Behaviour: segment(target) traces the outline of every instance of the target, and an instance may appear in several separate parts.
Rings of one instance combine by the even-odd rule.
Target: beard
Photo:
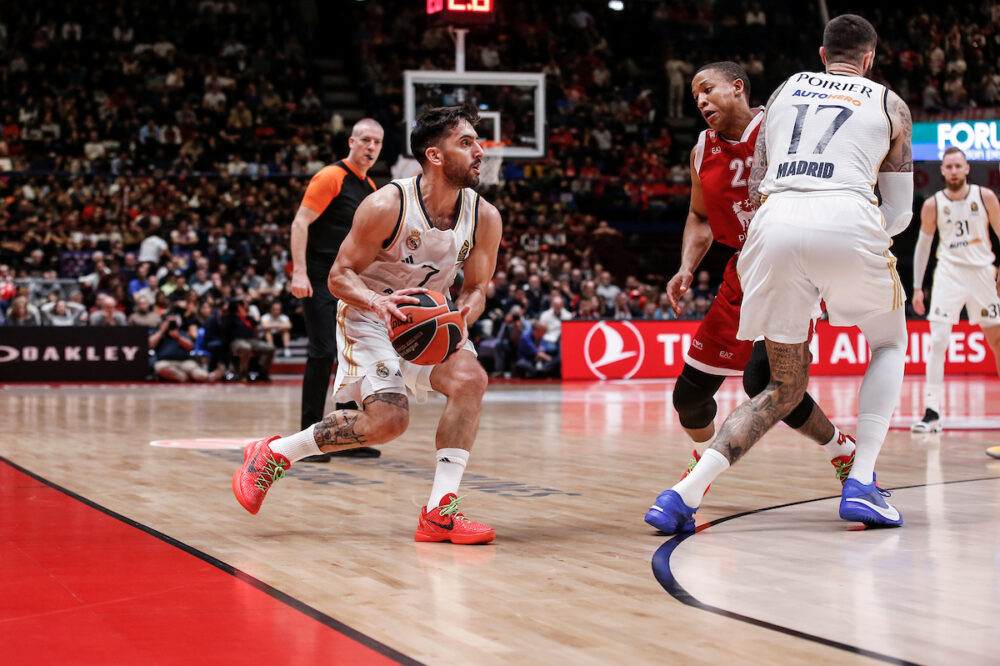
[[[471,188],[476,187],[479,183],[479,176],[472,170],[471,166],[467,168],[463,168],[457,165],[446,163],[443,172],[445,182],[454,187],[461,188]]]

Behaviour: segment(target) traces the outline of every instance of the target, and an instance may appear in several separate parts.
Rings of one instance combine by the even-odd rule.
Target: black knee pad
[[[762,392],[770,382],[770,367],[765,342],[762,340],[754,343],[752,353],[743,373],[743,386],[748,396],[753,397]]]
[[[682,374],[678,378],[673,391],[673,404],[682,426],[688,429],[699,429],[707,427],[712,423],[717,412],[717,404],[714,397],[725,378],[724,376],[708,374],[685,364]]]
[[[809,418],[815,406],[815,402],[809,394],[805,393],[801,401],[783,420],[784,423],[795,429],[801,428]]]

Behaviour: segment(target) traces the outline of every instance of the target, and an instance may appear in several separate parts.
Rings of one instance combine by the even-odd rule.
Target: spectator
[[[85,307],[79,304],[59,299],[45,304],[40,307],[40,311],[43,325],[50,326],[77,326],[85,324],[87,312]]]
[[[127,322],[126,315],[117,309],[117,303],[114,297],[105,294],[99,296],[98,303],[98,310],[90,315],[89,320],[89,326],[126,326]]]
[[[545,378],[558,377],[560,370],[560,361],[558,349],[544,339],[547,329],[544,323],[536,321],[532,326],[528,334],[520,336],[517,351],[517,359],[515,369],[516,376],[527,378]]]
[[[156,329],[162,324],[162,316],[153,309],[153,303],[146,294],[140,293],[134,297],[135,309],[127,318],[127,324],[134,326],[142,326],[148,329]]]
[[[259,323],[249,314],[246,302],[243,298],[232,298],[227,305],[227,311],[221,322],[221,332],[224,345],[228,345],[229,351],[236,360],[236,369],[226,376],[228,380],[270,381],[270,369],[275,351],[274,347],[259,338]],[[256,361],[258,370],[251,371],[251,361]]]
[[[620,292],[621,288],[614,284],[610,271],[603,271],[599,276],[595,290],[596,294],[600,296],[605,303],[613,303]]]
[[[210,375],[190,352],[194,349],[194,343],[184,331],[181,321],[181,313],[172,310],[149,337],[149,347],[154,353],[154,371],[159,378],[166,381],[181,382],[203,382],[216,380],[221,374],[221,369]]]
[[[564,308],[564,300],[562,295],[557,292],[551,296],[551,306],[539,315],[539,321],[545,325],[547,330],[545,337],[546,342],[558,348],[561,338],[561,322],[572,319],[572,315],[568,310]]]
[[[290,357],[290,340],[292,324],[288,316],[282,313],[281,302],[273,301],[269,310],[261,319],[261,326],[264,336],[264,341],[276,349],[280,346],[285,357]],[[281,345],[275,344],[275,336],[280,338]]]
[[[6,314],[5,326],[40,326],[40,320],[38,316],[29,305],[27,296],[23,295],[18,295],[13,300]]]

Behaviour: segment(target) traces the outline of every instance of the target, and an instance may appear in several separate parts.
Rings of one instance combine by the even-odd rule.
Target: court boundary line
[[[702,602],[686,590],[677,580],[670,567],[670,558],[674,551],[685,541],[704,529],[746,516],[783,508],[841,497],[834,495],[750,510],[708,522],[697,527],[695,532],[675,535],[659,546],[655,552],[651,563],[654,577],[671,596],[685,605],[756,626],[852,653],[889,663],[907,666],[919,666],[919,662],[913,662],[812,634],[757,618],[751,617]],[[887,489],[893,491],[898,490],[991,480],[998,481],[1000,477],[993,476],[932,483],[916,484]]]
[[[274,587],[221,560],[142,523],[123,515],[41,476],[0,455],[1,462],[47,486],[108,516],[158,539],[169,545],[192,555],[243,582],[267,594],[279,602],[375,651],[386,657],[406,666],[425,666],[423,663],[396,650]]]

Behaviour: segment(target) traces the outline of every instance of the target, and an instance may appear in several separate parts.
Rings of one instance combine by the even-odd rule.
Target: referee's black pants
[[[322,420],[326,413],[325,406],[334,362],[337,354],[336,329],[337,300],[330,292],[328,286],[328,276],[334,257],[307,257],[307,274],[313,290],[313,296],[301,299],[308,341],[308,352],[302,386],[301,415],[301,429],[305,429]]]

